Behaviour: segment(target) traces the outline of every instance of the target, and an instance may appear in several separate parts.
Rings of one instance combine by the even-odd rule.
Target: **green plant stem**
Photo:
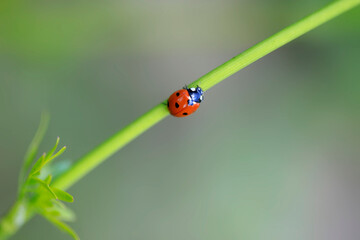
[[[254,62],[277,49],[326,22],[347,11],[355,7],[360,4],[360,0],[339,0],[332,3],[306,17],[287,27],[275,34],[250,48],[214,69],[191,84],[190,86],[194,86],[198,85],[202,87],[202,89],[206,91],[218,83]]]
[[[10,237],[17,232],[20,227],[26,222],[30,219],[31,219],[34,214],[34,213],[31,209],[27,208],[27,203],[22,199],[24,198],[19,198],[5,216],[1,219],[0,226],[0,238],[1,240],[6,239]]]
[[[284,29],[250,48],[216,68],[192,83],[188,86],[194,86],[199,85],[205,91],[230,76],[252,63],[309,31],[343,13],[359,4],[360,0],[341,0],[334,2]],[[164,118],[169,115],[165,102],[158,105],[124,128],[97,147],[82,158],[70,169],[54,181],[54,186],[64,189],[66,189],[72,185],[93,169],[128,143]]]
[[[198,85],[207,90],[221,81],[264,56],[322,24],[355,7],[360,4],[360,0],[342,0],[336,1],[295,23],[268,38],[252,47],[223,64],[213,70],[189,85],[191,87]],[[54,181],[54,186],[65,190],[74,184],[88,173],[142,133],[169,115],[165,101],[149,111],[91,151],[74,164],[70,169],[60,176]],[[21,226],[23,222],[17,224],[16,220],[21,208],[18,201],[4,218],[0,224],[0,239],[5,239],[16,232]],[[26,220],[30,219],[33,214],[31,209],[27,209]]]
[[[121,130],[101,144],[79,160],[67,171],[56,179],[55,179],[52,186],[62,189],[66,189],[72,185],[80,179],[94,168],[127,144],[128,143],[155,124],[164,118],[169,114],[167,107],[166,102],[165,102],[158,105]]]

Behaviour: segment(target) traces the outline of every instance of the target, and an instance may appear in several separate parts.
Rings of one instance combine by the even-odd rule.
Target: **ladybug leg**
[[[187,90],[188,88],[186,84],[185,83],[185,87],[182,88],[185,89]]]

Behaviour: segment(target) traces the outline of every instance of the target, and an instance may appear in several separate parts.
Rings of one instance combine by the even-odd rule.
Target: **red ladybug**
[[[175,92],[169,97],[168,102],[168,108],[171,114],[176,117],[184,117],[189,115],[193,113],[197,110],[200,105],[200,103],[203,99],[203,91],[200,87],[194,88],[189,88],[185,87],[184,89],[179,90]]]

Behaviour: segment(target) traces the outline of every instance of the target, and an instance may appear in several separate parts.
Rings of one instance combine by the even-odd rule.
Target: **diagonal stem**
[[[138,136],[157,123],[170,114],[167,109],[166,102],[165,102],[158,105],[140,117],[118,132],[88,153],[75,163],[70,169],[53,181],[53,186],[62,189],[67,189],[97,166],[115,153]]]
[[[293,24],[250,48],[206,74],[189,85],[194,86],[198,85],[207,90],[240,70],[266,55],[304,34],[324,23],[360,4],[360,0],[340,0],[332,3]],[[71,186],[93,169],[142,133],[169,115],[165,101],[152,109],[124,128],[94,149],[79,160],[75,165],[62,175],[55,180],[54,185],[60,188],[66,189]]]
[[[257,44],[211,71],[189,85],[192,87],[199,85],[206,91],[218,83],[259,59],[313,29],[360,4],[360,0],[337,0],[321,9],[295,23]],[[141,134],[169,115],[166,105],[166,101],[164,101],[112,136],[80,159],[67,171],[57,178],[54,182],[54,186],[62,189],[66,189],[70,187],[82,178],[88,173],[134,139]],[[6,239],[12,235],[27,221],[34,215],[33,209],[29,208],[24,209],[25,205],[20,198],[8,213],[0,222],[0,240]],[[19,217],[25,221],[18,221]]]
[[[219,66],[192,83],[191,86],[199,85],[206,91],[218,83],[254,62],[295,39],[345,12],[355,7],[360,4],[360,0],[337,0],[322,8],[308,16],[287,27],[275,34],[241,53],[230,60]]]

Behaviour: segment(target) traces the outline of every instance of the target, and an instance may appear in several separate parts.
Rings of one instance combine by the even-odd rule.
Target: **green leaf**
[[[76,217],[73,211],[65,206],[62,202],[55,199],[50,199],[47,197],[39,197],[34,204],[36,205],[39,213],[44,214],[55,217],[59,220],[66,221],[74,221]]]
[[[56,218],[59,218],[60,214],[60,212],[56,210],[50,209],[52,210],[47,211],[49,210],[46,210],[46,214],[50,216],[52,216]]]
[[[46,154],[44,153],[37,161],[32,168],[29,174],[30,177],[40,172],[40,171],[45,164]]]
[[[65,206],[62,202],[54,200],[52,200],[53,204],[53,205],[52,209],[60,214],[58,217],[58,219],[65,221],[74,221],[76,217],[74,212],[70,209]]]
[[[46,197],[42,195],[38,198],[37,198],[35,202],[32,203],[38,207],[38,208],[43,210],[48,209],[49,209],[53,208],[54,204],[53,205],[53,201],[55,202],[56,200],[52,198],[53,199],[49,199],[46,195]]]
[[[52,188],[52,190],[56,195],[58,199],[66,202],[73,202],[74,200],[73,196],[66,192],[60,189],[56,188]]]
[[[62,154],[66,149],[66,146],[64,146],[64,147],[60,149],[57,153],[47,159],[45,164],[56,158]]]
[[[54,146],[49,152],[47,155],[49,159],[52,155],[53,155],[55,151],[58,146],[60,139],[58,136],[56,142]]]
[[[46,153],[43,154],[37,161],[32,168],[29,174],[30,177],[34,175],[39,174],[42,168],[53,159],[54,159],[59,156],[66,150],[66,146],[65,146],[61,149],[55,154],[51,156],[50,155],[46,155]],[[49,153],[51,154],[55,151],[59,141],[59,137],[54,147]]]
[[[80,240],[79,236],[76,233],[72,228],[55,217],[50,215],[44,214],[43,215],[46,219],[52,223],[61,230],[67,233],[71,236],[76,240]]]
[[[47,112],[43,112],[45,113],[42,113],[40,123],[38,128],[32,141],[31,142],[25,155],[24,160],[19,176],[19,192],[21,191],[21,187],[22,185],[25,181],[25,175],[28,170],[29,170],[30,166],[34,159],[37,153],[40,144],[44,136],[48,126],[49,120],[49,115]]]
[[[57,195],[56,194],[46,182],[38,178],[34,177],[30,178],[34,180],[37,182],[49,192],[53,198],[58,199]]]
[[[47,184],[48,185],[50,185],[52,179],[52,175],[48,175],[44,180]]]

